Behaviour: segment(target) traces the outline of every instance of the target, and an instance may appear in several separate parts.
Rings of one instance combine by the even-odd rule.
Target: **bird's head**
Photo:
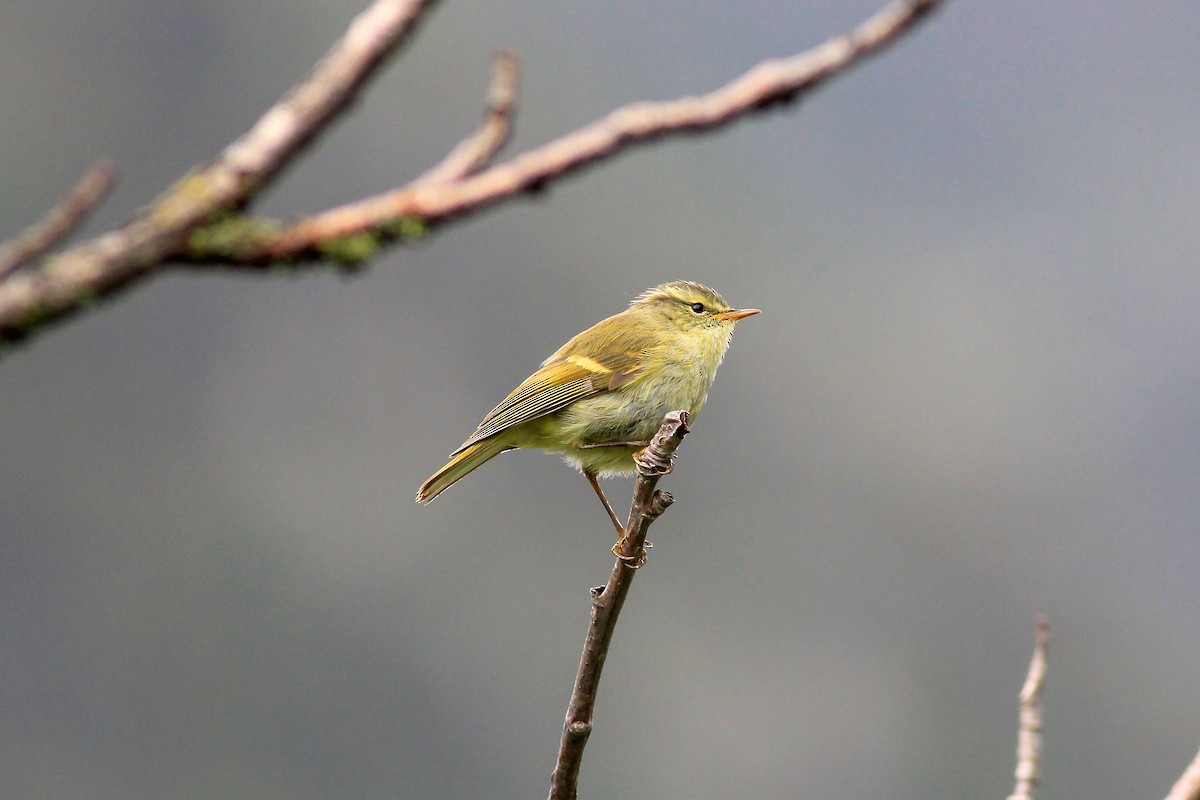
[[[730,331],[737,320],[760,313],[758,309],[734,309],[713,289],[692,281],[674,281],[648,289],[632,302],[631,308],[642,308],[670,321],[684,330],[721,330]]]

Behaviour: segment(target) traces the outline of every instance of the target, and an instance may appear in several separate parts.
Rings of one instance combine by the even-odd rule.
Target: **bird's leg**
[[[604,506],[618,534],[618,540],[612,548],[613,554],[628,565],[636,569],[646,560],[644,550],[653,547],[652,543],[648,541],[643,542],[643,552],[638,556],[627,556],[621,552],[625,536],[625,527],[620,522],[605,495],[598,481],[595,473],[589,470],[584,470],[583,473],[599,498]]]
[[[619,538],[617,543],[613,546],[612,551],[616,556],[627,564],[634,568],[640,567],[644,560],[644,553],[640,558],[623,555],[621,551],[625,535],[625,526],[621,524],[598,483],[595,473],[585,469],[584,473],[598,496],[604,505],[618,533]],[[582,442],[576,445],[580,448],[621,447],[635,447],[640,448],[639,453],[652,443],[648,441],[608,441],[604,442]],[[643,545],[644,550],[654,546],[651,542],[645,541]]]
[[[619,537],[623,538],[625,526],[620,522],[605,495],[598,481],[595,473],[589,470],[584,470],[583,473],[604,506],[617,532]]]

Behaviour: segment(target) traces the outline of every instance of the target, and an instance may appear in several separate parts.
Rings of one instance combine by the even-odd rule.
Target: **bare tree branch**
[[[106,158],[92,164],[71,190],[39,220],[0,247],[0,282],[10,274],[47,251],[73,231],[108,192],[114,183],[115,173],[113,166]]]
[[[1020,694],[1020,721],[1017,751],[1016,782],[1014,791],[1008,800],[1033,800],[1033,794],[1038,785],[1042,750],[1042,704],[1041,695],[1046,673],[1048,652],[1048,622],[1045,616],[1039,616],[1036,627],[1035,646],[1025,683]]]
[[[301,152],[357,94],[382,63],[405,39],[434,0],[377,0],[353,21],[344,36],[330,49],[306,79],[294,87],[244,135],[227,147],[217,160],[192,172],[126,225],[50,259],[39,270],[20,273],[0,284],[0,341],[21,338],[36,328],[62,317],[163,267],[180,248],[189,232],[218,213],[242,206]]]
[[[574,800],[577,795],[577,781],[584,748],[592,730],[593,712],[601,674],[618,617],[636,571],[645,561],[645,540],[649,526],[673,501],[669,494],[655,489],[659,478],[670,471],[674,453],[688,431],[686,411],[669,412],[648,448],[635,459],[638,473],[630,514],[623,537],[614,548],[617,558],[606,585],[593,590],[593,606],[584,648],[567,712],[557,761],[552,777],[549,800]]]
[[[433,225],[538,189],[585,166],[620,153],[632,145],[683,132],[711,130],[767,108],[791,101],[896,39],[945,0],[896,0],[851,32],[797,56],[762,63],[720,89],[702,96],[628,105],[587,126],[502,163],[486,167],[507,136],[515,92],[515,64],[509,56],[498,60],[484,125],[439,164],[403,188],[325,211],[290,225],[241,214],[263,188],[357,96],[367,80],[410,33],[434,0],[376,0],[304,79],[213,162],[192,172],[122,227],[55,256],[0,283],[0,342],[22,338],[173,264],[257,269],[311,263],[360,264],[392,241],[416,237]]]
[[[1175,784],[1165,800],[1200,800],[1200,752],[1194,759]]]

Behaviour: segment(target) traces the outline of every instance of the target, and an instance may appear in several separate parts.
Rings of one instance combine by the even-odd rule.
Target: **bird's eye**
[[[699,314],[703,313],[705,310],[705,304],[698,302],[691,304],[690,308],[694,313]]]

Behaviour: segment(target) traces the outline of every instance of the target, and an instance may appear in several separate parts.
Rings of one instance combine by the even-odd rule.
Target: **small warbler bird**
[[[425,504],[473,470],[500,453],[517,448],[535,448],[561,455],[566,461],[581,470],[604,505],[620,536],[624,529],[596,478],[634,473],[634,454],[646,447],[669,411],[684,409],[694,418],[702,407],[730,342],[736,320],[760,313],[757,309],[733,309],[715,290],[691,281],[674,281],[644,291],[625,311],[603,320],[569,340],[483,419],[476,430],[451,456],[451,460],[420,487],[415,501]]]

